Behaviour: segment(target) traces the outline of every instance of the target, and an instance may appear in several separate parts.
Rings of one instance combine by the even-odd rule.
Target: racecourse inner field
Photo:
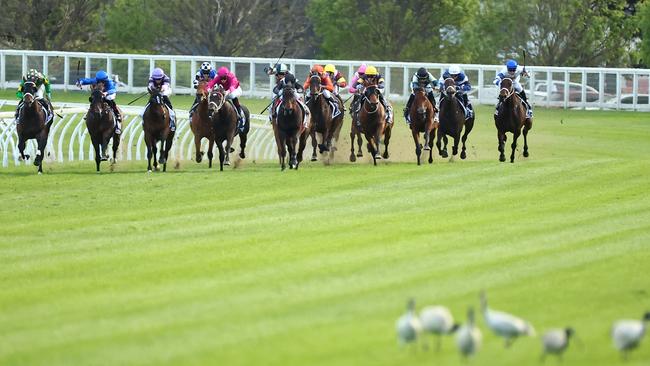
[[[547,328],[573,326],[584,345],[572,344],[563,359],[568,366],[624,364],[608,338],[612,321],[621,318],[640,318],[650,307],[650,204],[650,124],[646,113],[538,109],[529,138],[531,158],[524,159],[519,150],[514,164],[499,162],[491,107],[478,107],[476,127],[468,139],[468,160],[434,158],[434,163],[416,166],[412,139],[401,117],[396,122],[391,159],[373,167],[368,156],[348,164],[349,138],[342,140],[333,165],[305,162],[298,171],[280,171],[277,161],[243,161],[223,172],[186,160],[164,173],[146,174],[146,162],[118,162],[112,172],[94,173],[94,162],[46,163],[41,177],[31,165],[0,169],[0,280],[0,365],[218,364],[223,365],[463,365],[451,338],[444,338],[441,351],[399,348],[395,336],[395,320],[404,313],[407,299],[414,296],[417,306],[445,304],[462,323],[468,306],[479,309],[479,290],[486,289],[492,308],[516,314],[531,322],[540,334]],[[542,348],[539,338],[518,339],[509,350],[488,330],[479,311],[478,322],[485,342],[472,365],[536,365]],[[625,365],[645,365],[650,358],[650,342],[644,342]],[[264,107],[266,100],[246,100],[255,114]],[[350,120],[347,116],[342,136],[348,133]],[[120,95],[122,104],[131,99]]]

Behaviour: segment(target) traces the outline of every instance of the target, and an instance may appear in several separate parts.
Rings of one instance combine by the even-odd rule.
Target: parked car
[[[551,101],[564,101],[565,85],[564,81],[554,81],[551,83],[550,98]],[[583,86],[582,84],[570,82],[569,85],[569,96],[568,100],[571,102],[582,102],[582,94]],[[545,100],[549,98],[549,94],[546,82],[540,82],[535,84],[534,94],[536,99]],[[594,102],[599,100],[600,94],[596,89],[590,86],[584,86],[586,94],[586,102]]]
[[[608,104],[614,104],[614,105],[618,104],[619,100],[622,105],[632,105],[634,96],[633,94],[621,94],[620,99],[618,99],[615,97],[610,99],[605,102]],[[649,104],[649,94],[637,94],[637,105],[645,105]]]

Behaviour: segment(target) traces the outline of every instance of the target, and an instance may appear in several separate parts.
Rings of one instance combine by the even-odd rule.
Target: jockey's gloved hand
[[[360,91],[361,90],[363,89],[363,85],[361,84],[357,84],[355,87],[356,89]]]
[[[47,99],[50,100],[51,100],[51,93],[47,93]]]
[[[77,79],[76,83],[74,84],[81,89],[82,88],[81,79]]]
[[[198,86],[198,80],[195,79],[193,82],[193,87],[196,89]]]

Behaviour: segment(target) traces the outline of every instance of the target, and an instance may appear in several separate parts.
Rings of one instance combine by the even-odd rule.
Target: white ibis
[[[457,330],[459,324],[455,324],[451,312],[444,306],[438,305],[436,306],[428,306],[422,309],[420,313],[420,320],[423,331],[433,335],[437,335],[437,350],[439,350],[441,345],[441,336],[444,335],[450,334]]]
[[[638,346],[644,335],[646,327],[646,322],[650,322],[650,312],[646,312],[641,320],[619,320],[614,323],[611,334],[615,347],[622,352],[624,359],[627,359],[629,351],[633,350]]]
[[[473,308],[469,307],[467,315],[467,323],[460,326],[456,332],[456,344],[462,356],[466,357],[474,355],[480,348],[482,340],[482,334],[479,328],[475,326],[474,312]]]
[[[555,354],[561,359],[562,355],[567,348],[569,344],[570,339],[575,333],[574,329],[570,327],[568,327],[561,329],[551,329],[546,332],[543,336],[542,340],[543,348],[542,360],[544,360],[547,354]]]
[[[501,311],[491,310],[488,306],[487,299],[485,293],[481,291],[481,304],[484,318],[489,328],[497,335],[504,338],[506,348],[510,346],[519,336],[535,336],[535,331],[530,323],[510,314]]]
[[[415,299],[409,299],[407,306],[407,312],[403,315],[399,317],[396,323],[396,328],[398,340],[401,345],[414,342],[416,341],[421,331],[421,325],[418,317],[415,311]]]

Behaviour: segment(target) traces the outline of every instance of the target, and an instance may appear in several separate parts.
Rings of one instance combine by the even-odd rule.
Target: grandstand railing
[[[243,86],[245,97],[269,97],[274,78],[268,76],[263,69],[277,60],[273,58],[232,57],[185,55],[153,55],[17,50],[0,50],[0,88],[14,88],[18,86],[21,76],[30,68],[40,69],[51,78],[54,89],[73,90],[76,77],[89,77],[100,69],[106,69],[110,75],[119,75],[119,90],[133,93],[144,91],[150,71],[155,67],[163,67],[170,76],[175,94],[191,94],[193,75],[202,61],[210,61],[217,67],[223,65],[235,71]],[[650,106],[648,102],[650,69],[567,67],[531,66],[527,67],[531,77],[524,85],[526,92],[533,104],[552,107],[595,109],[622,109],[650,111]],[[410,79],[418,67],[426,66],[437,78],[448,65],[441,63],[371,61],[384,75],[389,99],[404,100],[410,93]],[[460,65],[468,75],[474,88],[470,96],[474,101],[483,104],[495,104],[497,91],[492,82],[497,72],[501,69],[501,65],[484,65],[464,64]],[[312,64],[334,63],[349,81],[361,61],[287,59],[282,59],[300,79],[305,78]]]
[[[94,150],[89,137],[84,117],[88,109],[88,104],[54,103],[55,111],[63,118],[55,117],[51,127],[45,154],[46,162],[59,162],[89,160],[94,160]],[[117,161],[146,160],[146,148],[142,126],[142,107],[124,107],[121,141]],[[268,160],[277,158],[277,150],[273,132],[266,116],[252,114],[246,149],[247,160]],[[0,157],[3,167],[7,167],[12,163],[17,166],[24,162],[19,159],[18,138],[15,127],[14,112],[0,112]],[[188,111],[177,110],[177,127],[174,142],[170,151],[170,160],[194,160],[195,156],[194,136],[191,130]],[[37,147],[35,140],[29,140],[26,147],[26,153],[34,157]],[[239,152],[239,139],[237,136],[232,144],[236,151],[230,155],[235,158]],[[0,105],[16,105],[16,101],[0,100]],[[201,150],[207,152],[207,140],[203,139]],[[218,152],[215,146],[215,156],[218,167]],[[205,157],[203,164],[207,164]],[[108,151],[112,151],[110,146]]]

